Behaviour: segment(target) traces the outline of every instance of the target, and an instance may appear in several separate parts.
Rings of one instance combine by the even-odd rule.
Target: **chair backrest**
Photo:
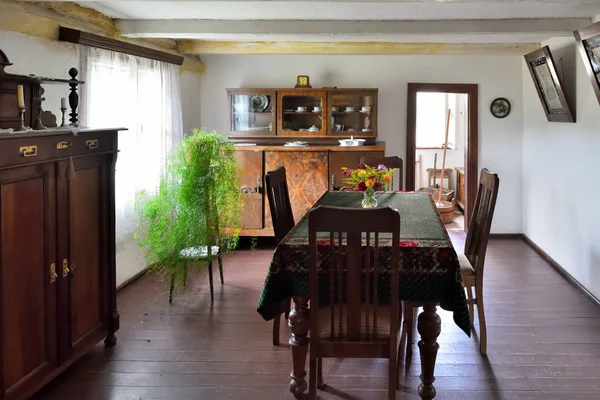
[[[283,166],[273,171],[269,171],[266,175],[266,186],[267,194],[275,237],[278,245],[288,233],[295,226],[288,189],[285,166]]]
[[[360,163],[374,167],[376,167],[381,164],[385,165],[389,169],[395,169],[397,170],[395,174],[398,176],[399,182],[399,190],[401,190],[403,186],[403,161],[400,157],[396,156],[382,157],[364,156],[360,159]]]
[[[499,178],[497,174],[489,172],[485,167],[481,172],[479,185],[473,213],[466,238],[464,253],[475,270],[478,275],[482,275],[486,251],[499,187]]]
[[[324,341],[337,342],[374,342],[383,339],[378,333],[378,312],[383,312],[380,302],[380,290],[388,290],[383,284],[389,284],[390,303],[384,306],[388,307],[390,332],[386,332],[385,336],[389,338],[391,355],[396,349],[399,312],[399,270],[400,216],[398,211],[391,208],[359,209],[320,206],[310,211],[308,219],[309,229],[309,279],[311,311],[310,316],[311,343]],[[391,233],[391,243],[386,239],[386,248],[382,251],[380,233]],[[330,326],[320,326],[319,313],[327,313]],[[386,260],[386,267],[382,269],[381,260]]]

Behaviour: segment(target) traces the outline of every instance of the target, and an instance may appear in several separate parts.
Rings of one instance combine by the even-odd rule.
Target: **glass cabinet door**
[[[332,135],[348,137],[352,136],[365,137],[377,137],[377,99],[376,92],[365,91],[359,92],[347,90],[330,92],[330,97],[329,106],[331,114],[331,122],[330,131]]]
[[[266,136],[275,135],[275,123],[276,97],[274,92],[266,92],[250,91],[246,92],[236,91],[229,91],[230,120],[230,135],[235,136]]]
[[[325,92],[321,91],[284,91],[278,93],[279,106],[278,131],[278,135],[303,136],[310,136],[325,135],[327,130],[326,123],[327,119],[326,100]]]

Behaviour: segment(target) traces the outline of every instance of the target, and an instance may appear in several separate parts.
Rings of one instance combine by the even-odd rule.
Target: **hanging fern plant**
[[[184,282],[190,259],[182,256],[181,250],[219,244],[222,251],[231,251],[236,247],[241,220],[241,202],[239,186],[239,171],[233,146],[225,136],[216,132],[194,129],[193,135],[187,137],[178,144],[169,155],[156,193],[139,192],[137,199],[139,222],[136,234],[139,244],[145,251],[146,258],[151,270],[156,270],[174,277],[176,282]],[[195,263],[199,266],[204,263]]]

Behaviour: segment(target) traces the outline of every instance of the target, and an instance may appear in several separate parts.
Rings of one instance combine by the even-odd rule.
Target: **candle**
[[[17,85],[17,89],[18,105],[19,108],[25,108],[24,95],[23,89],[23,85]]]
[[[67,108],[67,99],[64,97],[62,97],[61,100],[61,108]]]

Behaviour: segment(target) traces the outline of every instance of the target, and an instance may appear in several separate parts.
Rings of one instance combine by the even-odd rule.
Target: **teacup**
[[[337,106],[333,106],[332,108],[332,112],[338,112],[339,108]]]
[[[296,111],[299,112],[305,112],[307,111],[307,107],[302,106],[298,106]]]
[[[321,112],[321,107],[317,107],[317,106],[313,108],[313,112]]]
[[[363,112],[370,112],[370,107],[363,106],[360,111]]]
[[[355,108],[350,106],[347,106],[345,109],[346,112],[351,112],[355,111]]]
[[[308,131],[317,131],[320,129],[318,128],[314,125],[312,125],[309,129],[308,127]]]

